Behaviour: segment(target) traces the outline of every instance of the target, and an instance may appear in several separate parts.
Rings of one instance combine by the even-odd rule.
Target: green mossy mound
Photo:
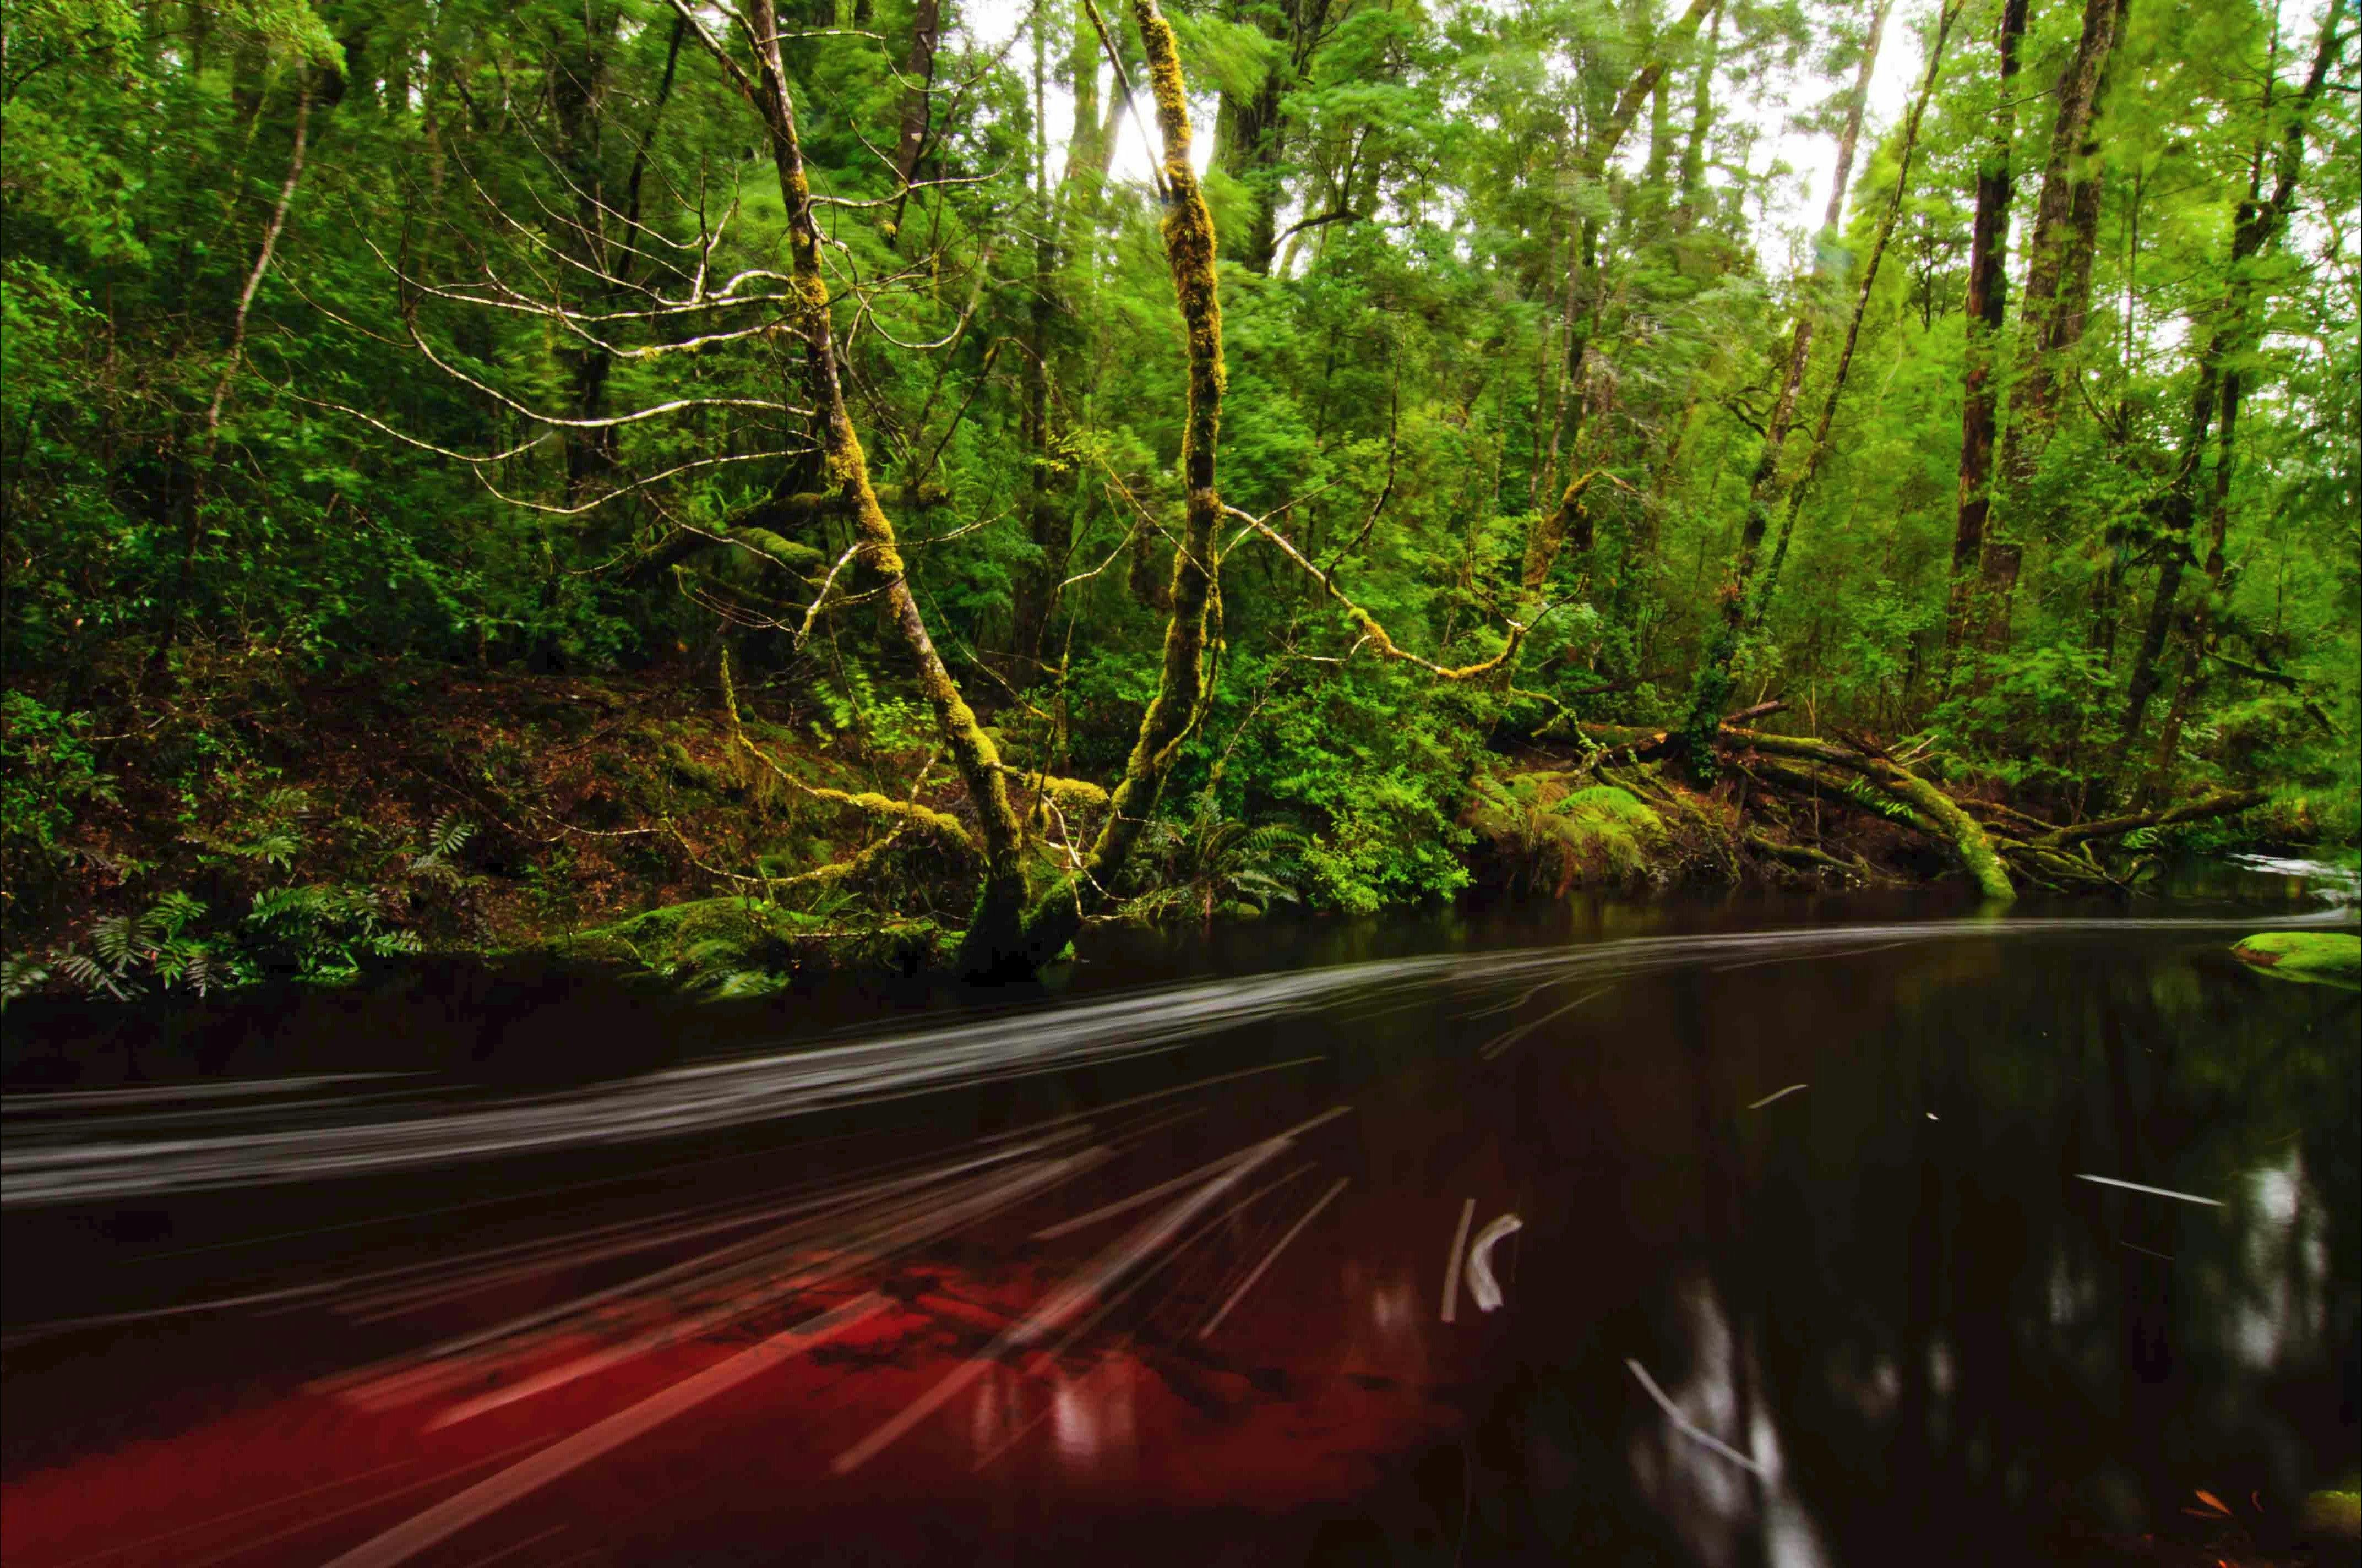
[[[947,934],[933,921],[917,920],[848,926],[822,914],[794,911],[763,900],[724,896],[660,907],[571,937],[559,945],[568,955],[630,964],[690,993],[721,998],[764,995],[781,990],[804,973],[844,965],[880,964],[910,973],[943,959]]]
[[[2362,1540],[2362,1492],[2352,1490],[2327,1490],[2312,1492],[2306,1499],[2300,1526],[2308,1536],[2349,1540]]]
[[[1582,774],[1542,771],[1473,778],[1462,823],[1514,867],[1513,875],[1534,888],[1551,887],[1559,897],[1578,885],[1644,881],[1656,873],[1668,839],[1663,822],[1653,809],[1627,790],[1609,784],[1584,785]]]
[[[2362,989],[2362,937],[2343,932],[2268,932],[2245,938],[2232,949],[2234,955],[2255,969],[2283,978]]]

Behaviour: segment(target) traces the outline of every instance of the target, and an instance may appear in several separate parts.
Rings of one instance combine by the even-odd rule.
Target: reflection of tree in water
[[[2306,1490],[2334,1483],[2355,1447],[2361,1180],[2353,999],[2266,986],[2201,960],[2082,950],[2038,954],[1960,986],[1918,986],[1902,965],[1830,1010],[1750,1019],[1705,977],[1666,986],[1662,1011],[1639,999],[1612,1033],[1650,1040],[1651,1066],[1635,1067],[1608,1044],[1518,1066],[1503,1120],[1555,1170],[1522,1174],[1544,1198],[1529,1213],[1524,1300],[1513,1290],[1517,1365],[1465,1441],[1424,1456],[1367,1517],[1325,1526],[1312,1562],[1476,1562],[1574,1553],[1571,1560],[1714,1563],[1914,1561],[2157,1560],[2142,1534],[2199,1541],[2210,1528],[2180,1515],[2197,1486],[2238,1502],[2239,1525],[2262,1550],[2287,1550]],[[1742,1113],[1747,1033],[1769,1029],[1827,1035],[1810,1099],[1780,1117]],[[1672,1430],[1623,1370],[1628,1354],[1652,1369],[1685,1418],[1761,1463],[1761,1480]],[[2085,1172],[2221,1199],[2218,1209],[2079,1181]]]

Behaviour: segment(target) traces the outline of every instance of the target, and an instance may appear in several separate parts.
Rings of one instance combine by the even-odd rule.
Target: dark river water
[[[659,1002],[598,976],[427,968],[345,996],[272,997],[188,1014],[13,1009],[0,1108],[0,1552],[11,1568],[837,1563],[1751,1563],[2353,1562],[2305,1499],[2362,1471],[2362,995],[2252,974],[2226,951],[2245,933],[2352,916],[2305,878],[2245,874],[2132,910],[2025,908],[1994,921],[1929,897],[1595,904],[1369,925],[1313,922],[1100,935],[1052,987],[979,999],[864,983],[741,1007]]]

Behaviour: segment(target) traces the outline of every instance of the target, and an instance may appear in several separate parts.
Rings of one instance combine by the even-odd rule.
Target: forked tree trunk
[[[1017,928],[970,928],[962,964],[972,974],[1032,970],[1054,958],[1070,942],[1088,908],[1106,899],[1120,875],[1184,743],[1200,718],[1210,695],[1209,621],[1219,592],[1213,573],[1215,541],[1224,513],[1217,480],[1217,453],[1225,379],[1215,229],[1191,160],[1192,130],[1176,38],[1153,0],[1133,0],[1164,144],[1164,247],[1183,323],[1189,371],[1180,460],[1187,498],[1183,531],[1172,562],[1171,600],[1158,691],[1142,718],[1136,742],[1083,867],[1054,881]]]

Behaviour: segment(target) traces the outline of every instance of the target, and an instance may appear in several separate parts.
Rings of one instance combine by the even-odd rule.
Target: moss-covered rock
[[[2232,949],[2234,955],[2250,966],[2282,978],[2362,989],[2362,935],[2337,932],[2299,931],[2257,933],[2244,939]]]

